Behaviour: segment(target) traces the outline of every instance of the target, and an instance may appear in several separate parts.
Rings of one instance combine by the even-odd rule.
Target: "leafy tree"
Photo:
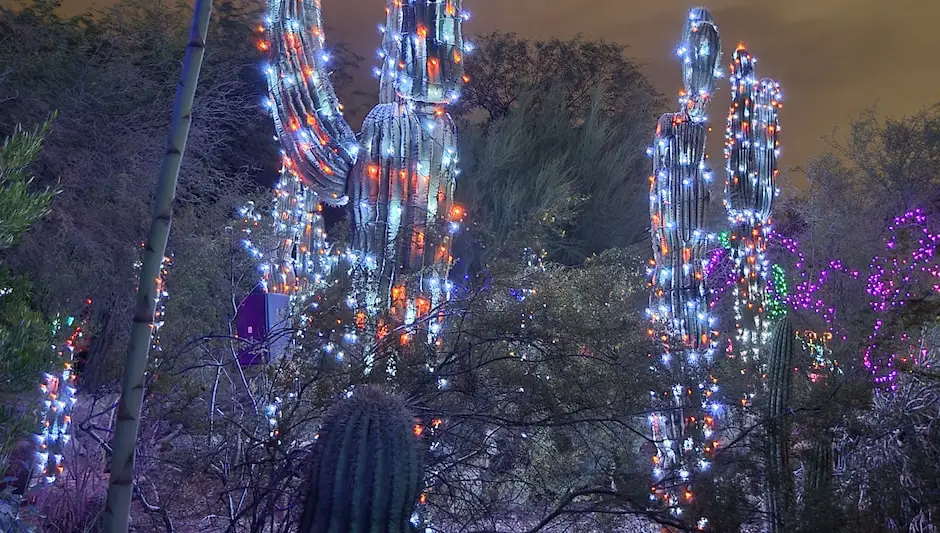
[[[932,217],[940,212],[940,128],[940,104],[913,116],[899,119],[883,118],[873,110],[865,112],[851,125],[843,138],[832,138],[830,151],[811,160],[805,169],[809,182],[808,189],[787,199],[780,210],[782,226],[794,226],[791,236],[799,238],[803,248],[812,262],[820,265],[833,256],[864,268],[872,257],[884,249],[881,239],[872,239],[871,235],[883,235],[884,229],[893,218],[915,208],[922,208]]]
[[[9,253],[9,265],[17,272],[31,272],[39,291],[36,302],[46,311],[71,307],[89,297],[94,301],[92,320],[99,334],[93,337],[89,363],[82,381],[84,387],[114,389],[128,335],[135,276],[133,267],[151,210],[150,201],[162,155],[191,9],[183,4],[126,0],[96,15],[62,19],[43,2],[28,3],[22,11],[0,10],[0,25],[9,45],[0,47],[0,62],[10,72],[0,90],[0,123],[31,119],[52,101],[60,111],[57,126],[37,164],[37,183],[59,183],[62,191],[48,216]],[[231,236],[224,231],[244,197],[259,193],[256,181],[270,181],[261,165],[275,165],[278,159],[269,121],[263,114],[260,103],[264,85],[251,38],[255,13],[230,2],[222,2],[214,14],[210,39],[216,45],[208,49],[194,108],[194,122],[181,174],[174,224],[178,230],[167,247],[176,257],[173,277],[189,290],[176,293],[168,306],[191,313],[190,321],[171,322],[163,332],[166,344],[182,343],[207,331],[226,330],[231,302],[216,295],[228,293]]]
[[[476,49],[467,65],[470,82],[463,92],[457,109],[461,115],[480,110],[485,112],[489,121],[507,117],[515,106],[527,98],[535,98],[537,106],[541,97],[554,98],[553,90],[559,90],[564,105],[575,118],[584,119],[596,106],[614,116],[650,119],[664,103],[662,97],[639,70],[638,66],[625,55],[625,47],[618,44],[586,39],[580,36],[568,40],[530,41],[515,34],[498,32],[482,36],[476,41]],[[597,89],[601,95],[599,104],[595,102]]]
[[[52,352],[50,348],[51,332],[47,318],[35,309],[32,302],[32,286],[25,278],[11,276],[8,270],[4,269],[0,273],[0,285],[3,295],[0,301],[0,383],[2,383],[4,394],[14,394],[35,388],[42,371],[46,369],[51,361]]]
[[[471,79],[457,110],[465,119],[461,127],[462,177],[458,179],[457,200],[467,206],[477,232],[467,235],[458,254],[468,272],[492,258],[507,254],[516,258],[525,246],[545,249],[551,259],[574,265],[607,249],[624,247],[644,240],[646,231],[648,161],[645,151],[662,99],[624,53],[623,46],[577,38],[567,41],[530,42],[511,34],[484,35],[467,69]],[[521,226],[537,234],[520,234]]]
[[[810,279],[838,258],[848,268],[860,271],[859,281],[835,271],[817,294],[836,310],[838,333],[830,346],[841,370],[824,386],[815,386],[805,393],[794,416],[797,456],[805,472],[813,469],[818,437],[825,434],[840,470],[827,467],[832,480],[826,487],[805,490],[798,531],[818,530],[821,524],[834,531],[885,531],[898,528],[920,531],[937,516],[936,468],[924,466],[935,463],[932,429],[936,422],[936,381],[929,376],[938,346],[935,325],[940,313],[935,288],[914,278],[890,280],[901,288],[905,302],[892,313],[876,315],[871,309],[865,283],[873,256],[904,258],[913,243],[902,237],[892,250],[885,249],[888,223],[905,212],[919,207],[937,229],[940,143],[940,108],[934,106],[912,117],[885,120],[873,111],[863,114],[849,129],[843,141],[833,142],[831,152],[811,161],[807,168],[810,189],[787,200],[780,211],[779,231],[800,241]],[[862,355],[876,320],[882,320],[879,350],[909,349],[896,340],[907,334],[916,346],[918,364],[900,359],[897,391],[874,392],[869,372],[862,365]],[[809,311],[792,312],[808,327],[818,329],[824,324]]]

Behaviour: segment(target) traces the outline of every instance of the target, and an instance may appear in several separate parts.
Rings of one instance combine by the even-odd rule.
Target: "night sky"
[[[940,0],[712,0],[704,4],[711,9],[720,30],[725,51],[724,63],[730,62],[730,51],[742,40],[759,59],[758,74],[776,78],[782,85],[786,104],[781,112],[782,168],[802,166],[807,157],[827,149],[825,137],[873,104],[884,115],[900,116],[912,114],[940,100],[940,53],[936,50],[935,24],[940,18]],[[628,54],[639,61],[657,88],[667,95],[674,95],[681,85],[679,66],[673,53],[685,12],[694,5],[682,0],[465,0],[464,6],[475,16],[464,28],[469,36],[498,30],[532,38],[569,37],[579,33],[628,45]],[[325,22],[341,38],[352,43],[355,50],[370,61],[380,40],[376,26],[383,18],[384,0],[323,0]],[[729,89],[723,83],[711,110],[714,137],[721,137]],[[68,11],[89,6],[89,0],[64,0]],[[94,0],[97,7],[106,6],[110,0]],[[802,182],[797,173],[788,178]],[[713,160],[721,156],[713,151]]]

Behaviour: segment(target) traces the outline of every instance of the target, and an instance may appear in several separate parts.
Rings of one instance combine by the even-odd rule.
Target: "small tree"
[[[53,117],[31,132],[25,131],[18,125],[0,148],[0,251],[10,248],[15,242],[39,220],[50,212],[50,205],[57,191],[47,188],[37,191],[33,186],[34,178],[29,170],[29,166],[36,161],[42,149],[46,136],[51,128]]]
[[[5,477],[11,453],[19,441],[32,429],[28,415],[31,405],[16,405],[21,393],[36,386],[43,371],[50,366],[53,353],[50,349],[51,331],[45,316],[34,307],[31,284],[26,278],[14,275],[4,264],[0,255],[0,392],[0,474]],[[10,247],[40,219],[49,212],[49,207],[56,192],[49,188],[37,190],[32,184],[33,180],[29,167],[38,157],[51,124],[50,120],[30,133],[17,126],[0,148],[0,252]],[[0,502],[0,507],[7,506],[6,510],[0,509],[0,522],[4,530],[19,531],[15,522],[17,502]]]
[[[16,276],[6,268],[0,255],[0,390],[7,394],[18,393],[31,388],[50,361],[49,341],[51,336],[45,317],[33,306],[31,285],[25,277]],[[0,148],[0,252],[10,247],[37,221],[48,213],[50,204],[56,192],[49,188],[38,190],[32,186],[33,178],[28,168],[38,157],[51,124],[51,119],[30,133],[18,126]],[[0,459],[6,449],[0,442]],[[4,435],[3,442],[11,440],[12,435]],[[9,428],[5,423],[0,423],[0,428]],[[6,398],[0,398],[0,404],[5,403]],[[0,460],[0,467],[5,464],[6,460]]]

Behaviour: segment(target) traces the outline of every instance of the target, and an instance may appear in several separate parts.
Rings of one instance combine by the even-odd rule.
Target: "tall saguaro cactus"
[[[665,114],[659,120],[652,150],[653,162],[650,196],[651,230],[654,259],[652,278],[653,292],[650,309],[654,319],[663,323],[668,337],[691,352],[708,351],[712,348],[712,333],[708,320],[704,269],[707,238],[705,220],[711,174],[705,164],[705,148],[707,129],[705,110],[719,76],[720,38],[709,12],[702,7],[692,11],[686,23],[679,55],[682,60],[685,89],[679,100],[683,109],[676,113]]]
[[[679,98],[680,111],[662,116],[658,122],[652,151],[653,173],[650,179],[651,234],[654,258],[650,271],[652,295],[648,314],[653,324],[650,332],[659,335],[663,348],[661,376],[667,386],[663,391],[650,391],[657,411],[650,420],[658,451],[654,459],[654,499],[660,499],[677,513],[694,498],[690,480],[693,471],[708,469],[710,456],[716,445],[713,432],[714,420],[719,408],[712,398],[718,388],[710,369],[716,344],[714,323],[708,312],[705,249],[708,237],[705,222],[710,174],[705,161],[707,125],[706,108],[720,76],[720,40],[717,27],[707,9],[697,8],[691,11],[685,23],[678,54],[682,62],[684,89]]]
[[[758,359],[761,346],[766,343],[770,331],[765,316],[767,277],[770,269],[765,254],[767,237],[771,229],[771,215],[775,197],[780,193],[777,184],[779,146],[778,135],[779,130],[778,111],[781,105],[780,85],[769,78],[757,79],[754,66],[757,61],[740,43],[733,54],[730,79],[732,102],[728,114],[725,138],[726,181],[725,190],[725,204],[730,224],[731,255],[734,259],[737,279],[734,304],[739,354],[746,360]]]
[[[328,61],[319,0],[269,0],[266,38],[258,47],[272,52],[273,61],[267,70],[272,109],[282,148],[286,175],[317,196],[304,201],[308,211],[319,201],[347,207],[352,224],[349,258],[355,260],[353,301],[368,317],[373,331],[378,313],[390,310],[396,319],[405,324],[432,310],[448,296],[451,236],[462,211],[452,205],[456,171],[456,129],[446,109],[464,84],[462,22],[466,16],[459,0],[394,0],[387,3],[380,75],[380,103],[368,114],[358,140],[342,116],[341,107],[328,77]],[[411,283],[404,282],[406,275],[417,279]]]

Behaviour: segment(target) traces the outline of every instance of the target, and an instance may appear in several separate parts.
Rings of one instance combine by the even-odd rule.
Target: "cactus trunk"
[[[769,532],[778,533],[785,531],[784,523],[791,514],[793,508],[794,484],[789,465],[790,444],[789,440],[791,424],[789,419],[792,373],[790,367],[793,354],[794,331],[790,319],[784,318],[777,323],[774,329],[768,364],[768,376],[769,396],[767,420],[766,466],[767,470],[766,489],[767,495],[766,499],[769,517]]]
[[[767,237],[771,230],[771,215],[775,199],[779,192],[777,185],[779,146],[778,136],[779,128],[778,113],[781,98],[780,85],[770,78],[758,79],[755,69],[756,60],[741,43],[733,54],[730,77],[732,101],[727,120],[724,151],[726,162],[725,204],[731,229],[729,238],[737,275],[734,309],[737,333],[736,348],[744,360],[757,360],[769,334],[769,325],[764,317],[767,293],[768,263],[765,257]]]
[[[827,438],[819,438],[814,440],[811,450],[805,464],[804,487],[804,501],[807,497],[811,498],[815,495],[827,493],[833,476],[833,457],[832,444]]]

